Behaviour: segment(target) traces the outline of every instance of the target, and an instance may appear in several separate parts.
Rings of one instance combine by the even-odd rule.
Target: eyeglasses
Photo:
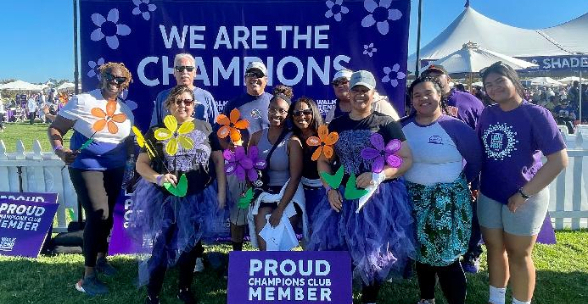
[[[265,76],[264,75],[261,71],[251,71],[253,72],[249,72],[245,73],[245,77],[261,78]]]
[[[194,102],[194,100],[192,99],[178,99],[174,101],[177,106],[179,106],[183,103],[186,106],[191,106]]]
[[[335,80],[330,83],[334,86],[344,85],[349,83],[349,80],[345,78],[340,78]]]
[[[272,114],[286,115],[288,112],[289,111],[279,108],[275,108],[269,107],[268,110],[269,113]]]
[[[181,72],[180,73],[185,71],[186,69],[189,73],[190,72],[194,71],[195,67],[193,66],[176,66],[175,69],[177,72]]]
[[[300,116],[304,115],[307,116],[311,116],[313,113],[311,109],[306,109],[304,110],[297,110],[293,111],[293,115],[296,116]]]
[[[119,77],[115,76],[110,73],[105,73],[105,80],[108,82],[114,82],[119,85],[123,84],[128,79],[125,77]]]

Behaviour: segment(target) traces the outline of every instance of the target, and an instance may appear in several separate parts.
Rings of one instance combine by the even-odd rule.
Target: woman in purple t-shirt
[[[535,288],[535,270],[531,253],[546,214],[549,200],[548,186],[567,165],[568,161],[564,141],[550,112],[544,108],[530,103],[523,98],[523,88],[515,71],[500,61],[482,71],[482,80],[488,96],[498,104],[487,107],[483,112],[476,128],[484,149],[480,193],[478,200],[478,216],[487,249],[490,287],[489,304],[505,304],[506,285],[510,279],[514,304],[530,303]],[[543,154],[548,159],[545,164],[540,163]]]

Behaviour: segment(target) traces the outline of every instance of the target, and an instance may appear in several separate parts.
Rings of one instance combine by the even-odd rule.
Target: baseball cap
[[[267,76],[267,69],[263,62],[259,61],[255,61],[249,63],[246,69],[246,73],[250,72],[250,70],[255,69],[259,70],[263,75],[263,76]]]
[[[430,72],[437,71],[442,73],[448,75],[447,70],[441,65],[436,65],[432,64],[422,73],[424,74],[428,74],[428,72]]]
[[[376,82],[374,77],[372,73],[368,71],[364,70],[360,70],[353,73],[352,74],[350,78],[350,88],[352,88],[358,85],[361,85],[366,87],[370,90],[374,89],[376,85]]]
[[[334,75],[332,81],[334,81],[340,78],[344,78],[343,77],[349,80],[353,72],[351,70],[345,69],[340,69],[342,70],[338,70]]]

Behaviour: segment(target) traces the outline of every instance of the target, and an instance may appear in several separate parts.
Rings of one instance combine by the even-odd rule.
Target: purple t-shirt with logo
[[[521,105],[513,110],[504,112],[498,105],[489,106],[483,111],[476,129],[482,142],[484,151],[481,178],[481,192],[488,197],[504,204],[508,204],[508,198],[516,193],[518,189],[524,185],[533,178],[542,165],[541,159],[542,155],[549,155],[566,148],[565,143],[550,112],[544,108],[524,101]]]

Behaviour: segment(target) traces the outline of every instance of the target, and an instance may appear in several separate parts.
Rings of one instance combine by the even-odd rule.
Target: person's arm
[[[330,187],[321,177],[321,181],[325,187],[329,203],[332,209],[337,212],[341,212],[340,211],[342,207],[342,202],[343,198],[341,194],[338,189]],[[324,172],[328,174],[332,174],[332,170],[331,165],[333,159],[327,159],[322,152],[321,155],[317,161],[317,169],[319,173]]]
[[[219,209],[224,209],[226,201],[226,193],[227,181],[225,173],[225,161],[223,156],[222,151],[218,150],[219,151],[213,151],[211,156],[215,166],[215,170],[217,179],[218,188],[217,199],[218,197],[219,206],[218,204]]]
[[[302,174],[303,156],[302,144],[297,137],[291,137],[288,143],[288,151],[290,179],[285,189],[282,197],[276,208],[272,213],[269,219],[269,223],[273,228],[279,224],[285,209],[291,202],[299,186]]]
[[[68,148],[63,146],[63,137],[74,125],[76,121],[69,120],[58,115],[48,128],[48,136],[50,144],[52,148],[56,155],[66,163],[66,165],[72,164],[78,153]]]
[[[150,165],[151,161],[147,153],[142,151],[137,158],[136,166],[136,170],[145,180],[149,182],[154,183],[160,186],[165,182],[169,182],[175,185],[177,182],[177,177],[170,173],[160,174],[152,169]]]

